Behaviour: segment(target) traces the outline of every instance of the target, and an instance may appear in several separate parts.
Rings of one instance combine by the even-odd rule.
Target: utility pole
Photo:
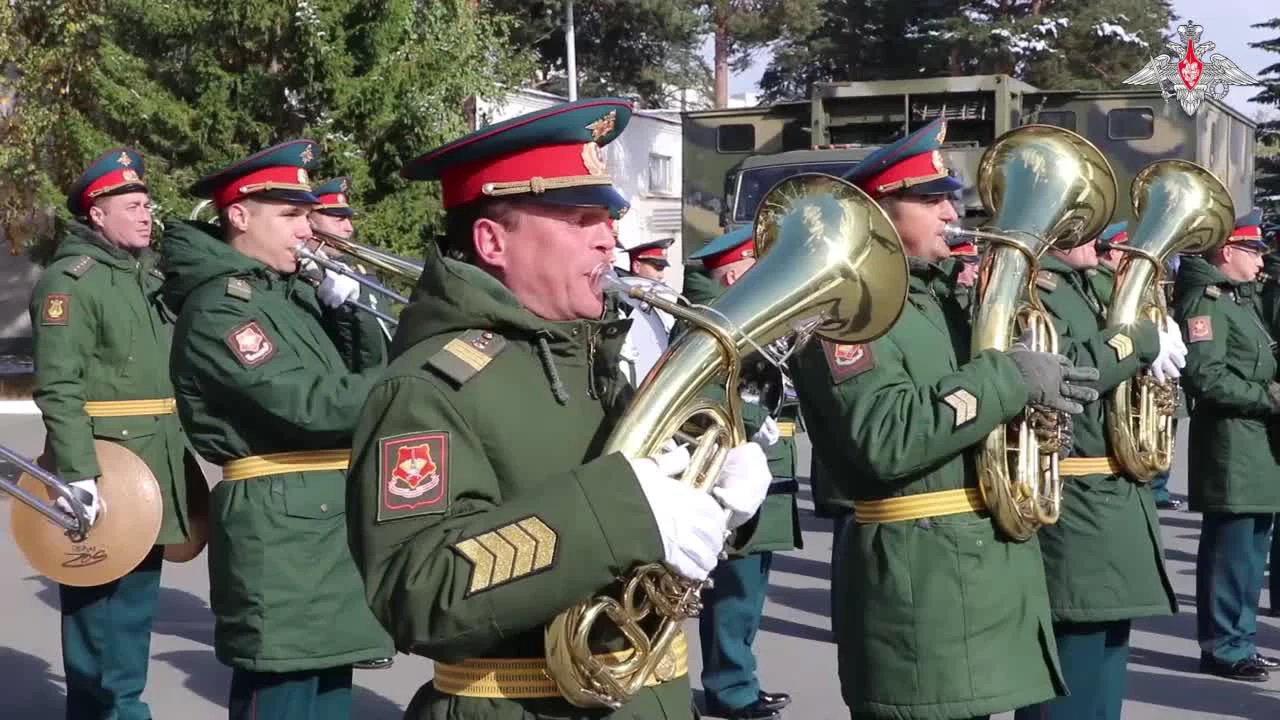
[[[577,81],[576,64],[574,18],[573,11],[574,0],[566,0],[566,19],[565,36],[567,52],[568,86],[568,96],[570,101],[575,101],[577,97]]]

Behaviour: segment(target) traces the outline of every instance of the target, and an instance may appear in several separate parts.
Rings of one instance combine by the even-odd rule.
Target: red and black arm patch
[[[379,459],[379,499],[377,517],[378,522],[446,512],[449,505],[448,470],[449,456],[449,434],[445,432],[414,432],[382,438],[378,441]]]
[[[44,297],[41,313],[41,326],[60,326],[67,325],[69,321],[71,298],[70,293],[50,293]]]
[[[242,366],[250,368],[259,366],[270,360],[277,353],[277,346],[275,342],[259,324],[256,320],[250,320],[235,327],[227,333],[224,339],[230,349]]]
[[[1213,339],[1212,317],[1208,315],[1200,315],[1187,319],[1188,342],[1191,343],[1209,341]]]
[[[875,367],[875,359],[870,344],[841,344],[822,339],[822,345],[833,381],[837,384],[870,370]]]

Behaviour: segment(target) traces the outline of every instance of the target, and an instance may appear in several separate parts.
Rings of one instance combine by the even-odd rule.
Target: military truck
[[[1186,115],[1175,99],[1165,100],[1158,88],[1129,88],[1103,91],[1043,90],[1006,75],[978,76],[814,84],[810,99],[749,108],[686,112],[683,116],[683,248],[686,256],[716,236],[751,222],[762,197],[777,181],[801,172],[822,172],[839,176],[875,149],[945,114],[948,126],[943,152],[947,162],[968,186],[957,200],[970,224],[978,224],[985,213],[974,187],[981,153],[1001,134],[1024,124],[1039,123],[1061,126],[1085,136],[1107,157],[1115,173],[1121,198],[1114,219],[1132,219],[1127,189],[1139,169],[1159,159],[1183,158],[1210,168],[1230,191],[1239,215],[1252,205],[1255,123],[1217,99],[1206,100],[1194,117]]]

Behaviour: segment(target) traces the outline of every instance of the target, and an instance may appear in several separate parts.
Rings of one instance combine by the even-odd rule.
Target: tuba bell
[[[1163,330],[1169,313],[1162,287],[1165,260],[1177,253],[1204,253],[1216,249],[1228,239],[1234,225],[1234,207],[1228,190],[1209,170],[1186,160],[1172,159],[1151,163],[1136,175],[1129,189],[1138,224],[1126,243],[1115,247],[1125,254],[1117,270],[1115,287],[1107,317],[1107,327],[1128,327],[1146,317]],[[1133,379],[1117,385],[1107,399],[1106,428],[1112,451],[1125,472],[1137,482],[1147,482],[1171,467],[1174,444],[1173,419],[1179,383],[1173,378],[1161,383],[1145,368]]]
[[[142,458],[122,445],[102,440],[94,440],[94,449],[101,474],[97,484],[103,507],[91,526],[88,521],[86,510],[65,481],[42,467],[43,462],[32,462],[6,447],[0,446],[0,456],[23,470],[16,482],[0,477],[0,488],[18,499],[11,509],[11,531],[18,546],[30,566],[38,573],[60,584],[72,586],[99,586],[120,578],[134,569],[152,549],[158,537],[162,521],[163,503],[160,488],[153,474]],[[74,514],[69,516],[55,505],[58,498],[64,498]]]
[[[1101,151],[1080,135],[1053,125],[1026,125],[1003,134],[985,151],[980,161],[977,184],[980,197],[991,221],[980,230],[949,229],[949,233],[973,237],[987,245],[975,282],[972,315],[971,353],[1007,349],[1026,331],[1030,335],[1031,350],[1058,353],[1056,328],[1037,295],[1035,279],[1040,256],[1050,248],[1068,250],[1092,239],[1109,221],[1116,207],[1117,193],[1115,175]],[[976,458],[981,492],[995,522],[1008,537],[1019,542],[1029,539],[1041,526],[1057,522],[1061,504],[1061,481],[1058,469],[1062,418],[1058,413],[1030,407],[1008,424],[997,428],[984,439]]]
[[[675,340],[648,374],[602,451],[636,458],[654,455],[673,438],[691,442],[691,462],[679,482],[709,493],[730,449],[746,441],[737,386],[743,358],[783,338],[794,337],[799,344],[816,334],[839,342],[867,342],[887,332],[905,307],[908,278],[906,259],[896,230],[882,209],[856,186],[826,174],[803,174],[784,180],[769,191],[756,214],[753,233],[757,263],[707,308],[688,307],[664,298],[652,288],[616,283],[612,289],[658,307],[687,322],[691,328]],[[621,582],[620,599],[602,595],[580,603],[557,616],[544,630],[548,670],[562,696],[577,707],[621,707],[653,677],[663,681],[675,677],[676,663],[671,654],[683,621],[701,612],[700,593],[706,583],[686,580],[658,562],[633,569]],[[588,641],[602,616],[618,628],[630,647],[615,655],[593,655]],[[722,380],[729,390],[724,407],[705,397],[705,389]]]

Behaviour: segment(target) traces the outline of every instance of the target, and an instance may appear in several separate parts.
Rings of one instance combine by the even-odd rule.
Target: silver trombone
[[[0,456],[46,486],[60,497],[64,499],[72,510],[74,516],[69,516],[64,512],[43,502],[8,478],[0,477],[0,488],[10,494],[66,531],[73,542],[82,542],[87,535],[90,525],[86,507],[74,494],[71,487],[61,479],[8,448],[0,444]]]
[[[404,304],[408,304],[408,298],[385,287],[374,281],[368,279],[353,269],[330,259],[322,253],[309,250],[304,246],[298,246],[294,249],[298,257],[310,261],[327,270],[345,275],[372,291],[383,294],[395,301]],[[381,320],[394,326],[399,322],[393,317],[367,304],[355,300],[351,300],[347,302],[359,309],[369,313]]]

